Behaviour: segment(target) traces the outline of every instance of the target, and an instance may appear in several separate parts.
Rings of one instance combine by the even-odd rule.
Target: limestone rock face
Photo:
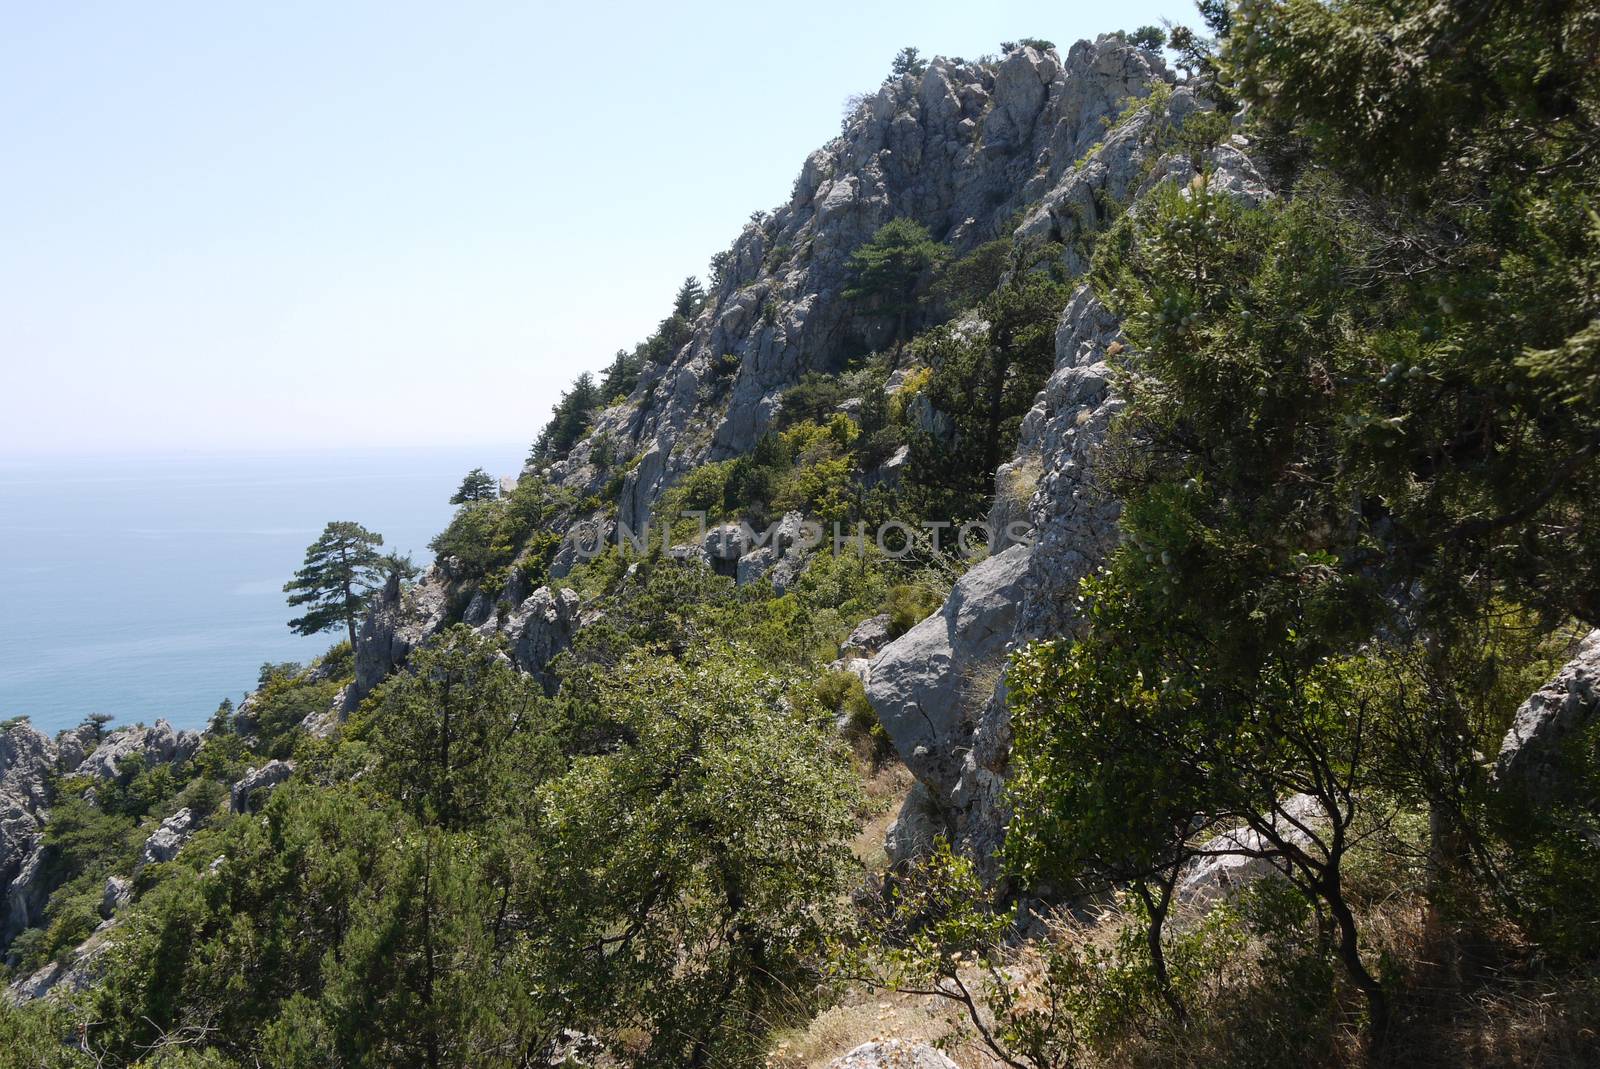
[[[993,550],[1022,554],[1026,562],[1017,583],[1010,647],[1038,639],[1071,637],[1079,631],[1075,594],[1079,582],[1099,566],[1117,543],[1120,504],[1105,491],[1099,476],[1100,455],[1112,420],[1125,404],[1112,390],[1110,360],[1127,347],[1118,323],[1085,285],[1078,288],[1061,314],[1055,337],[1055,368],[1022,423],[1016,454],[998,470],[989,524],[998,537]],[[927,780],[952,829],[958,845],[988,866],[1003,841],[1006,820],[1002,800],[1012,738],[1003,685],[983,695],[967,693],[966,732],[957,782]],[[1117,128],[1084,163],[1070,171],[1022,224],[1021,231],[1068,242],[1068,271],[1082,271],[1088,264],[1073,261],[1073,237],[1086,216],[1072,206],[1073,198],[1131,194],[1136,200],[1161,184],[1187,185],[1195,175],[1192,161],[1178,154],[1148,161],[1140,125],[1154,120],[1146,115]],[[1210,154],[1212,188],[1255,204],[1273,195],[1250,159],[1238,146],[1226,145]],[[1176,123],[1199,106],[1183,87],[1168,97],[1165,120]]]
[[[889,317],[860,316],[841,295],[850,282],[849,256],[889,219],[907,216],[961,253],[1004,233],[1008,219],[1059,186],[1091,145],[1105,138],[1109,119],[1171,77],[1160,58],[1109,36],[1073,46],[1065,55],[1024,47],[993,66],[939,58],[921,75],[889,80],[847,120],[842,135],[806,159],[788,203],[753,218],[728,251],[687,341],[667,363],[646,367],[631,397],[597,414],[594,433],[549,473],[584,494],[598,492],[608,478],[592,458],[598,442],[621,448],[634,460],[616,501],[620,521],[637,530],[660,493],[693,466],[738,455],[752,448],[772,423],[782,392],[807,371],[831,371],[849,356],[885,346],[895,325]]]
[[[391,671],[405,660],[413,649],[443,625],[448,611],[448,578],[437,564],[417,582],[403,589],[397,575],[391,575],[359,629],[355,645],[355,681],[345,692],[344,713],[352,712]]]
[[[145,843],[135,866],[135,873],[149,864],[171,862],[196,830],[198,822],[192,811],[185,807],[165,819],[156,831],[152,833]]]
[[[52,961],[31,975],[17,980],[6,989],[4,997],[15,1006],[50,995],[55,997],[84,991],[94,983],[99,971],[99,959],[114,946],[108,935],[114,928],[114,921],[104,922],[82,943],[72,951],[65,962]]]
[[[553,687],[555,681],[546,671],[549,662],[559,653],[570,645],[577,625],[581,601],[578,594],[570,589],[552,590],[548,587],[539,587],[505,621],[501,629],[512,639],[512,659],[519,669],[536,677],[548,687]]]
[[[1552,680],[1529,697],[1518,710],[1502,743],[1492,776],[1497,789],[1517,792],[1532,802],[1547,797],[1560,774],[1559,760],[1562,741],[1591,722],[1600,709],[1600,631],[1592,632],[1582,640],[1576,654]]]
[[[1030,551],[1018,545],[973,566],[957,583],[942,609],[887,646],[872,663],[866,694],[900,756],[914,775],[940,797],[949,795],[958,783],[974,727],[972,715],[994,691],[1013,630]]]
[[[103,889],[99,910],[100,916],[104,919],[109,919],[119,910],[128,904],[132,897],[132,885],[130,880],[116,876],[110,876]]]
[[[248,772],[230,787],[230,812],[241,813],[260,805],[264,795],[289,778],[294,769],[293,761],[276,759]]]
[[[46,809],[48,801],[48,777],[56,766],[58,751],[51,739],[36,731],[27,722],[18,722],[0,733],[0,805],[6,808],[0,812],[0,844],[5,842],[5,820],[13,806],[20,814],[35,815]]]
[[[831,1063],[828,1069],[960,1069],[946,1055],[931,1046],[897,1039],[891,1039],[868,1043],[858,1047]]]
[[[40,868],[39,839],[48,814],[48,780],[60,757],[55,743],[22,721],[0,733],[0,891],[6,895],[5,912],[0,919],[0,950],[27,924],[36,906],[40,889],[36,888]]]
[[[1178,900],[1192,906],[1204,907],[1230,897],[1260,879],[1284,875],[1284,863],[1269,856],[1253,856],[1269,850],[1268,842],[1258,833],[1246,825],[1218,834],[1202,846],[1207,855],[1195,859],[1181,875],[1176,890]],[[1294,821],[1311,828],[1325,822],[1325,815],[1315,799],[1306,795],[1294,795],[1283,802],[1282,809]],[[1301,847],[1311,847],[1312,839],[1288,820],[1276,824],[1276,833]]]
[[[40,922],[49,896],[50,889],[45,868],[45,849],[43,841],[37,839],[19,867],[6,892],[7,915],[4,922],[8,941],[23,930]]]
[[[85,758],[77,770],[78,774],[95,776],[105,780],[115,778],[123,761],[136,756],[142,758],[146,766],[187,760],[198,749],[201,739],[196,731],[176,731],[168,721],[159,718],[152,727],[138,726],[114,731]]]
[[[892,866],[899,867],[930,855],[939,836],[949,836],[942,810],[926,785],[919,781],[909,791],[896,817],[886,831],[885,850]]]

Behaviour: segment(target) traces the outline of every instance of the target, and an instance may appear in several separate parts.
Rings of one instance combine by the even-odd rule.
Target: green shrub
[[[943,599],[923,585],[902,583],[891,588],[885,598],[882,610],[890,616],[890,634],[896,638],[904,634],[939,608]]]

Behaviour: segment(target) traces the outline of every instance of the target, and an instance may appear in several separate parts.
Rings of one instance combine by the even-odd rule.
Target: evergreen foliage
[[[877,312],[895,319],[894,341],[905,339],[911,316],[918,306],[917,290],[926,275],[946,259],[949,248],[933,240],[924,226],[908,218],[897,218],[881,226],[869,241],[854,251],[848,261],[853,281],[844,294],[848,299],[871,301]]]
[[[288,626],[298,634],[312,635],[345,625],[350,643],[355,642],[355,618],[371,592],[382,584],[384,575],[381,556],[376,549],[383,544],[382,536],[353,522],[335,521],[328,524],[317,540],[307,549],[304,564],[283,588],[290,606],[304,609],[304,614],[290,621]]]
[[[482,468],[475,468],[464,477],[460,485],[448,502],[453,505],[459,505],[471,502],[496,498],[499,494],[499,483]]]

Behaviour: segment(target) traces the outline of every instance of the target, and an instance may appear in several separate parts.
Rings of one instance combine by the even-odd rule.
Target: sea
[[[0,459],[0,721],[23,715],[48,733],[77,724],[90,714],[107,713],[116,725],[167,719],[178,728],[203,728],[224,696],[236,702],[253,686],[263,662],[310,661],[343,637],[342,632],[303,637],[292,634],[282,588],[328,520],[352,520],[384,535],[384,549],[409,553],[423,567],[432,559],[426,543],[451,519],[450,497],[466,471],[481,466],[496,476],[517,472],[528,447],[517,445],[259,455]]]

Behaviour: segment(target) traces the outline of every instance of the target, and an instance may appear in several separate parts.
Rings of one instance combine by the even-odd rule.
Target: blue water
[[[263,661],[310,660],[343,636],[331,633],[306,638],[291,633],[281,587],[328,520],[353,520],[385,535],[385,548],[410,552],[421,566],[432,558],[425,545],[451,517],[448,499],[466,470],[480,465],[496,475],[517,471],[527,447],[520,445],[285,456],[0,460],[0,719],[25,714],[41,729],[53,731],[100,711],[123,724],[165,717],[179,727],[203,727],[224,696],[237,700],[252,685]]]

